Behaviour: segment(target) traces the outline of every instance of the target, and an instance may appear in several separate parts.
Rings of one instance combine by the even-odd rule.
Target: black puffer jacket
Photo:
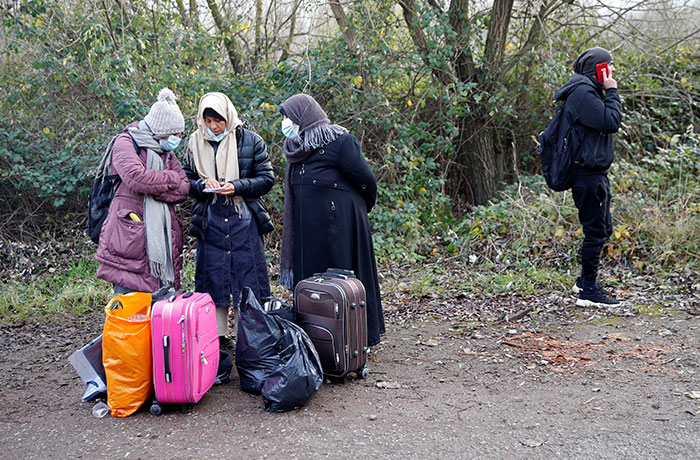
[[[264,201],[263,196],[270,191],[274,183],[274,175],[265,142],[258,134],[238,126],[236,132],[238,149],[239,179],[233,181],[235,193],[243,198],[255,217],[258,228],[261,235],[269,233],[274,229],[271,219]],[[201,192],[205,187],[205,183],[187,161],[183,161],[183,168],[190,182],[190,194],[196,201],[192,214],[192,218],[189,228],[189,234],[205,241],[207,230],[207,209],[213,199],[213,194]]]
[[[621,122],[621,103],[617,90],[613,88],[603,91],[603,85],[592,77],[580,74],[576,74],[554,94],[556,100],[566,101],[564,109],[572,127],[577,130],[576,137],[579,143],[578,152],[575,160],[577,164],[585,170],[596,171],[606,173],[614,159],[613,133],[619,130]]]

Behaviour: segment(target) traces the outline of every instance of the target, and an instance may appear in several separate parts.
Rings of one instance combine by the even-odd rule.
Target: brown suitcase
[[[325,375],[345,379],[347,374],[353,372],[360,378],[367,378],[369,373],[366,366],[368,354],[366,296],[364,287],[360,280],[355,277],[351,270],[330,269],[326,272],[314,275],[299,282],[295,288],[294,301],[297,322],[310,337],[319,355]]]

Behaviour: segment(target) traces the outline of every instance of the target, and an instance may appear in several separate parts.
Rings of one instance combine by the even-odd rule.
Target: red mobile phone
[[[611,76],[610,70],[608,64],[609,63],[604,62],[602,63],[596,64],[596,68],[597,78],[600,83],[603,83],[603,69],[604,69],[608,77]]]

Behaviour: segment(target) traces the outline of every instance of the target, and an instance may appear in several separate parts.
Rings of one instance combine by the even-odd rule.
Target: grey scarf
[[[317,102],[310,96],[303,94],[298,94],[286,100],[281,106],[281,112],[299,126],[299,136],[286,139],[283,149],[287,162],[284,188],[284,217],[280,267],[280,282],[286,289],[294,290],[295,283],[301,280],[295,280],[293,276],[294,244],[294,228],[293,213],[294,198],[290,177],[292,164],[303,162],[314,150],[334,141],[340,136],[348,132],[344,127],[336,124],[331,124],[326,114]]]
[[[171,216],[167,204],[155,200],[152,195],[146,194],[144,198],[144,222],[145,230],[146,250],[149,261],[149,267],[151,275],[160,280],[161,287],[169,285],[173,287],[175,278],[172,253],[172,239]],[[138,146],[147,150],[146,169],[157,170],[164,170],[164,164],[159,155],[163,153],[159,141],[155,139],[153,134],[146,124],[142,121],[137,128],[132,128],[128,131]]]

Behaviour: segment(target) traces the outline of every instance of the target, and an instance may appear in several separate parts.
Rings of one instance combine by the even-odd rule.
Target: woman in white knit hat
[[[182,264],[183,233],[181,224],[174,211],[174,204],[184,201],[188,195],[189,183],[179,161],[172,151],[179,145],[181,135],[185,127],[184,119],[172,91],[164,87],[159,93],[157,100],[142,121],[132,123],[126,126],[123,133],[115,137],[108,148],[112,158],[105,162],[105,168],[112,168],[107,174],[118,174],[120,182],[101,230],[96,258],[99,263],[97,277],[112,283],[117,294],[133,291],[154,292],[169,285],[179,290]]]
[[[185,153],[184,169],[190,181],[190,195],[196,200],[188,232],[197,238],[197,255],[195,281],[195,291],[210,293],[216,305],[221,349],[233,346],[227,335],[229,305],[237,309],[241,288],[249,286],[259,300],[271,296],[262,235],[272,231],[273,227],[262,197],[269,192],[274,182],[272,167],[264,140],[257,134],[244,128],[232,101],[223,92],[206,93],[199,101],[196,131],[190,135]]]

